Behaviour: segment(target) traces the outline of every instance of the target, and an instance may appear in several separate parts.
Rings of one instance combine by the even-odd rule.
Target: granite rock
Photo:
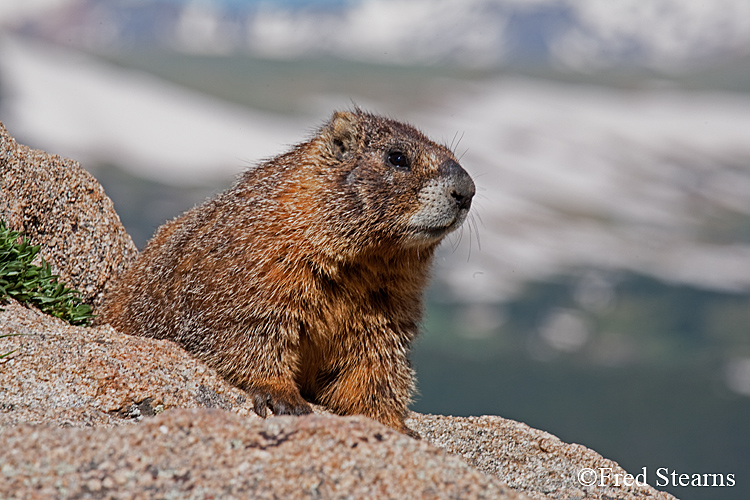
[[[0,215],[12,229],[24,232],[34,243],[42,245],[41,256],[50,263],[54,273],[59,275],[62,281],[80,291],[85,302],[96,306],[100,305],[107,282],[131,263],[137,255],[137,249],[122,225],[112,203],[97,180],[75,161],[19,145],[0,122]]]
[[[121,426],[114,429],[63,429],[50,426],[20,426],[0,428],[0,440],[8,451],[0,459],[0,471],[5,475],[0,485],[0,496],[7,498],[156,498],[357,499],[361,498],[488,499],[520,500],[528,497],[510,489],[499,480],[475,470],[463,461],[424,442],[414,440],[363,417],[335,417],[328,415],[270,418],[264,421],[244,418],[228,411],[200,409],[175,409],[135,426]]]
[[[626,479],[627,472],[615,462],[607,459],[585,446],[565,443],[552,434],[530,427],[522,423],[496,416],[466,417],[453,417],[437,415],[422,415],[414,413],[406,424],[418,431],[423,438],[434,445],[460,457],[479,470],[502,479],[513,489],[524,492],[534,499],[594,499],[601,500],[624,499],[647,499],[662,500],[675,499],[671,494],[635,482],[635,475]],[[602,479],[602,468],[608,477]]]
[[[215,407],[233,411],[243,416],[256,417],[244,392],[229,384],[212,369],[197,361],[178,345],[170,341],[128,336],[117,332],[108,325],[94,328],[76,327],[10,300],[0,312],[0,335],[11,335],[0,339],[0,354],[15,351],[7,358],[0,361],[0,425],[14,425],[20,423],[50,423],[67,426],[112,425],[138,420],[169,408]]]
[[[422,441],[415,441],[363,417],[337,417],[316,406],[314,417],[269,417],[266,421],[255,415],[245,394],[171,341],[126,336],[107,326],[93,328],[75,327],[10,300],[0,314],[0,336],[0,354],[15,351],[0,362],[0,447],[14,452],[0,456],[0,469],[8,480],[0,489],[0,496],[45,497],[51,487],[60,487],[60,497],[133,497],[148,495],[200,498],[251,495],[261,498],[353,498],[521,498],[666,499],[674,498],[649,486],[623,487],[583,487],[576,476],[584,468],[610,467],[614,474],[625,473],[617,464],[582,446],[564,443],[550,434],[501,417],[448,417],[413,413],[407,424],[422,435]],[[274,444],[281,434],[284,446]]]
[[[13,352],[0,362],[0,446],[9,452],[0,455],[0,470],[4,476],[0,489],[1,498],[137,498],[141,497],[212,498],[406,498],[527,499],[498,479],[475,469],[462,460],[423,441],[414,440],[364,417],[340,417],[326,414],[318,407],[315,415],[304,417],[271,417],[264,420],[253,413],[245,395],[171,341],[126,336],[107,326],[92,328],[75,327],[10,300],[0,314],[0,337],[0,353]]]

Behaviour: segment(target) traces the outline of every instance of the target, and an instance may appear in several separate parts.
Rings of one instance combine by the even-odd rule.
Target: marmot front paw
[[[292,389],[280,389],[269,386],[261,386],[248,391],[252,398],[254,411],[260,416],[265,418],[269,409],[276,415],[293,415],[298,416],[312,413],[312,407],[301,396],[296,388]]]

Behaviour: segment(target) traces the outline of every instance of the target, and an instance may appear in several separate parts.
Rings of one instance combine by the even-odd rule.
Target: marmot
[[[250,394],[257,414],[310,414],[309,400],[342,415],[363,414],[407,434],[416,436],[404,423],[414,386],[414,374],[408,359],[409,346],[418,333],[422,312],[422,298],[435,248],[446,235],[460,226],[467,216],[476,186],[448,148],[435,143],[411,126],[356,109],[337,113],[308,141],[279,156],[247,170],[232,188],[160,227],[139,258],[115,284],[105,301],[98,323],[108,323],[124,333],[174,340]]]

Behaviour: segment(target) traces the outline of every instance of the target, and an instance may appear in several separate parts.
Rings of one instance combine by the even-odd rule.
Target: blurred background
[[[0,4],[0,119],[19,142],[78,160],[101,181],[140,249],[160,224],[228,186],[242,170],[309,136],[335,110],[355,105],[413,123],[434,139],[452,146],[479,188],[471,219],[442,245],[430,290],[423,335],[413,354],[420,390],[414,411],[458,415],[498,414],[591,447],[635,474],[647,466],[652,485],[657,467],[684,473],[735,474],[735,487],[663,487],[681,499],[750,499],[750,3],[745,0],[372,0],[29,0]]]

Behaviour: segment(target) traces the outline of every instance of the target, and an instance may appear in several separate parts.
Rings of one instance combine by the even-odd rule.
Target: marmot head
[[[327,158],[324,164],[334,166],[328,176],[333,175],[337,191],[334,198],[329,200],[330,223],[335,225],[337,234],[343,233],[362,246],[398,245],[403,248],[419,248],[434,247],[446,235],[460,226],[467,216],[475,190],[474,182],[447,147],[435,143],[411,126],[356,109],[351,112],[336,112],[319,133],[318,138],[322,141],[320,153]]]

